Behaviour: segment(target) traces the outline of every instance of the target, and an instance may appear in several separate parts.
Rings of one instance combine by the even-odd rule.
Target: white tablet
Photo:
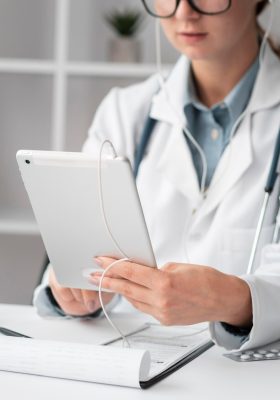
[[[30,200],[42,237],[46,250],[59,282],[62,286],[75,288],[97,290],[88,281],[89,274],[99,268],[93,261],[94,256],[109,256],[120,259],[124,257],[117,245],[125,255],[144,265],[155,267],[156,263],[132,172],[129,161],[124,158],[106,158],[101,161],[101,179],[104,211],[106,220],[113,237],[117,243],[116,245],[109,233],[105,223],[100,200],[99,186],[98,161],[83,153],[20,150],[17,154],[17,159],[22,178]]]

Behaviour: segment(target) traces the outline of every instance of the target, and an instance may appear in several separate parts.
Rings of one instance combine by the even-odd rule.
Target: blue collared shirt
[[[246,108],[251,95],[259,68],[259,57],[255,61],[238,83],[226,97],[223,101],[209,108],[204,105],[199,101],[193,79],[191,68],[189,70],[186,98],[184,110],[188,121],[188,126],[191,133],[204,152],[206,157],[207,165],[206,188],[209,186],[217,165],[230,139],[232,129],[236,121]],[[201,185],[202,173],[202,165],[201,158],[196,148],[188,140],[199,182]]]

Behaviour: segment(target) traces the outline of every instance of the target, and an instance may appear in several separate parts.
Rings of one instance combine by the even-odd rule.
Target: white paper
[[[209,342],[210,338],[209,332],[205,325],[194,326],[168,327],[157,324],[147,324],[146,329],[136,333],[126,336],[131,349],[144,350],[149,351],[151,358],[151,366],[147,380],[158,374],[185,357],[201,346]],[[118,340],[109,345],[115,348],[122,346],[122,341]]]
[[[149,374],[150,364],[150,358],[149,353],[144,350],[112,347],[107,346],[59,342],[53,341],[0,336],[0,370],[54,377],[85,381],[111,384],[134,387],[140,387],[139,381],[146,380]]]
[[[203,325],[182,327],[165,327],[158,324],[145,324],[126,336],[131,347],[126,348],[120,338],[103,345],[84,344],[51,340],[33,339],[14,337],[0,336],[0,370],[68,379],[135,387],[140,387],[140,382],[147,381],[176,363],[210,340],[209,332]]]

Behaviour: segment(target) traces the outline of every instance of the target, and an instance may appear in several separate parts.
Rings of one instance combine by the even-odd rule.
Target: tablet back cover
[[[17,159],[24,183],[51,263],[55,270],[58,281],[63,286],[76,288],[93,289],[92,285],[87,282],[89,274],[100,267],[94,264],[93,257],[105,255],[117,258],[123,258],[123,254],[119,250],[110,236],[106,227],[101,209],[99,186],[98,161],[83,153],[43,152],[39,151],[18,151]],[[104,159],[102,163],[101,174],[103,201],[106,219],[110,229],[119,247],[125,255],[144,265],[155,266],[156,264],[131,168],[128,159]]]

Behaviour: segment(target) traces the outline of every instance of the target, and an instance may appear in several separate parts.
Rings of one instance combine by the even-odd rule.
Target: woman
[[[119,154],[124,154],[134,163],[135,145],[139,140],[148,116],[156,120],[153,134],[138,173],[137,184],[158,265],[163,268],[156,270],[132,263],[123,262],[110,271],[102,285],[125,297],[136,309],[152,315],[164,324],[190,324],[209,320],[213,340],[226,348],[251,348],[280,338],[280,323],[277,311],[280,307],[280,264],[267,265],[258,255],[256,262],[257,274],[249,276],[245,275],[267,174],[280,123],[280,61],[269,45],[259,63],[260,40],[255,15],[266,5],[267,1],[249,0],[176,1],[175,0],[142,1],[149,12],[161,17],[162,27],[169,41],[182,55],[162,89],[156,75],[141,84],[124,89],[113,89],[98,110],[83,150],[95,155],[104,139],[111,140]],[[100,307],[96,292],[73,290],[60,287],[52,270],[49,276],[48,300],[45,290],[40,289],[35,302],[42,314],[50,311],[49,299],[66,313],[72,315],[83,315],[98,311]],[[272,234],[277,196],[276,190],[269,206],[260,247],[269,242]],[[202,161],[197,149],[184,134],[182,124],[188,129],[204,152],[208,166],[204,184]],[[110,258],[99,257],[96,261],[104,268],[113,262]],[[105,294],[105,300],[113,306],[112,294]],[[95,273],[91,282],[98,284],[100,276]]]

